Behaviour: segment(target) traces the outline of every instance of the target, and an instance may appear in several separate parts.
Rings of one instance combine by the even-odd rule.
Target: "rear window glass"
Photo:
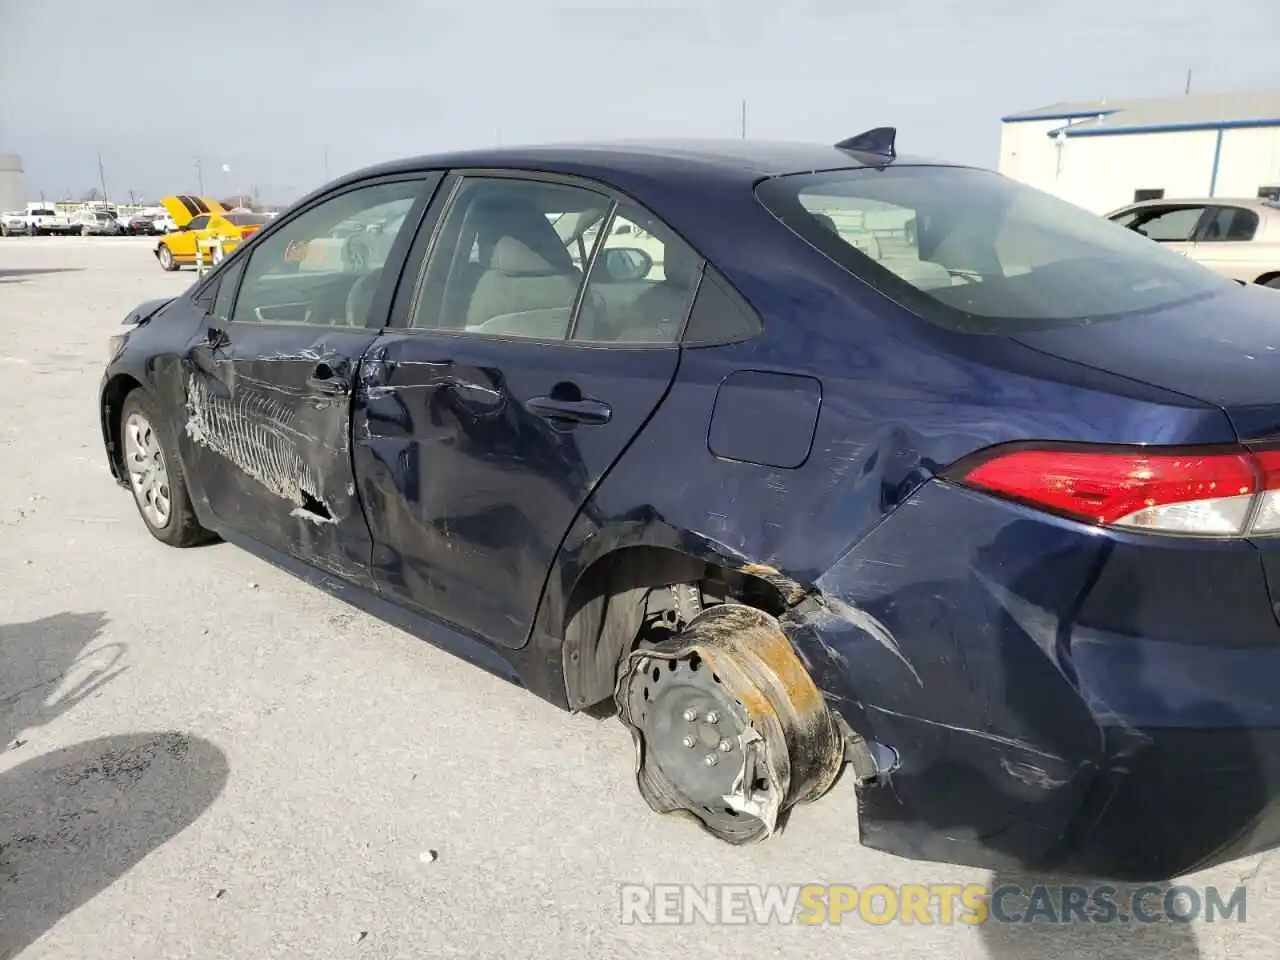
[[[952,167],[905,166],[786,176],[764,181],[757,189],[760,201],[788,227],[861,279],[927,320],[970,332],[998,334],[1101,320],[1164,307],[1233,287],[1230,282],[1160,245],[1069,203],[987,170]]]

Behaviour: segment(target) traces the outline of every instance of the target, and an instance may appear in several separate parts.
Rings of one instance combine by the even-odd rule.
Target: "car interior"
[[[418,327],[555,341],[567,337],[584,279],[580,263],[600,240],[601,227],[613,206],[606,198],[579,190],[563,196],[555,191],[479,189],[449,219],[455,223],[438,246],[412,323]],[[614,213],[583,297],[574,340],[594,342],[675,342],[700,276],[702,259],[655,219],[628,209],[626,219]],[[661,271],[650,252],[618,245],[636,241],[641,228],[661,257]],[[577,208],[548,210],[534,198],[562,201],[557,206]]]

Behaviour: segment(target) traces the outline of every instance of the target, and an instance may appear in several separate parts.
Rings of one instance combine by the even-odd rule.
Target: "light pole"
[[[204,194],[203,178],[202,173],[202,166],[200,158],[196,157],[194,161],[194,164],[198,180],[198,190],[201,196]]]

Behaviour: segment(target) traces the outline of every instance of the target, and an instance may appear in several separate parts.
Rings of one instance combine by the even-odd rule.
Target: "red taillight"
[[[1187,535],[1222,536],[1280,533],[1280,450],[1250,451],[1235,447],[1172,449],[1098,449],[1048,446],[1043,448],[997,449],[953,478],[962,484],[1077,519],[1108,526]]]

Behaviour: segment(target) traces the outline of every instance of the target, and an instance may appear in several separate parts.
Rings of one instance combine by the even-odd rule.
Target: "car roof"
[[[661,140],[581,142],[479,149],[406,158],[355,171],[339,182],[425,169],[468,168],[528,170],[610,180],[610,175],[637,176],[711,177],[752,182],[760,179],[789,174],[840,169],[855,169],[877,165],[875,157],[854,154],[831,145],[797,142],[732,139],[671,139]],[[896,165],[941,165],[928,159],[899,156],[892,162]]]
[[[1134,202],[1117,209],[1127,210],[1154,206],[1173,205],[1214,206],[1237,206],[1258,210],[1275,211],[1280,208],[1280,204],[1265,198],[1216,196],[1218,197],[1168,197]]]

